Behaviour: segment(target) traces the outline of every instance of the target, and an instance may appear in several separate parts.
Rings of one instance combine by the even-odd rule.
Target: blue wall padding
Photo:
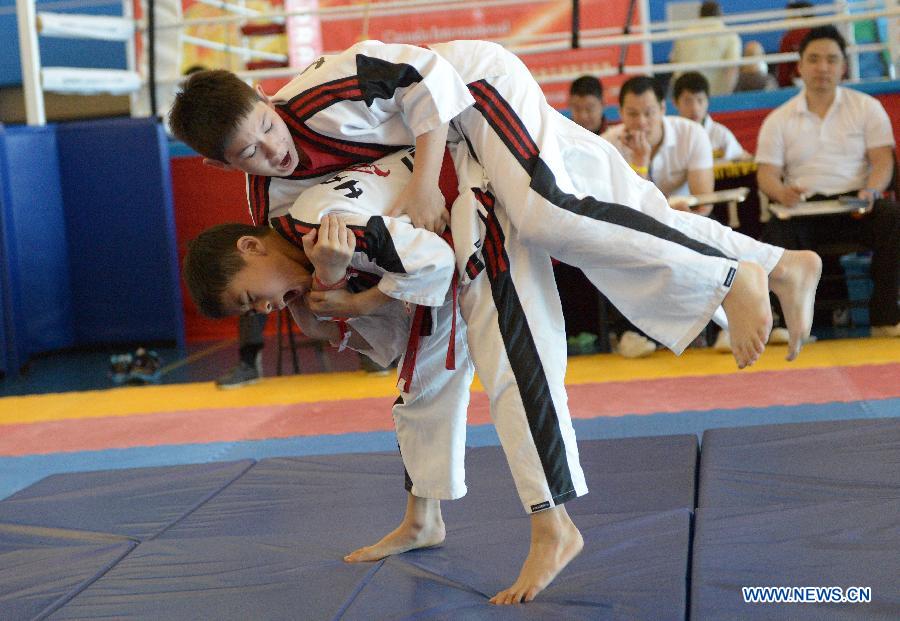
[[[0,619],[11,621],[37,619],[70,599],[107,571],[137,545],[133,540],[101,534],[67,531],[49,531],[45,529],[27,528],[0,523]]]
[[[788,503],[805,503],[841,500],[900,498],[900,418],[830,421],[708,430],[703,434],[698,507],[736,506],[758,507]]]
[[[60,168],[70,253],[70,266],[75,336],[78,344],[103,343],[142,340],[175,340],[183,346],[184,330],[175,241],[175,230],[167,142],[162,126],[149,119],[114,119],[60,125],[57,130]]]
[[[824,620],[863,621],[900,618],[900,530],[896,524],[900,511],[900,499],[884,500],[839,501],[762,507],[728,507],[700,508],[696,511],[691,586],[691,619],[739,619],[743,621],[820,621]],[[871,588],[872,603],[812,603],[744,604],[741,590],[742,586],[865,586]],[[896,451],[893,456],[896,471]]]
[[[6,138],[4,125],[0,122],[0,377],[4,376],[10,368],[18,368],[17,360],[10,360],[11,348],[15,342],[13,318],[14,314],[13,305],[18,299],[18,295],[13,294],[12,287],[17,284],[13,281],[9,268],[8,247],[12,238],[8,236],[7,227],[7,222],[8,205],[12,202],[9,194],[8,169],[6,154]]]
[[[9,127],[0,132],[0,147],[4,151],[1,172],[4,187],[3,217],[5,266],[7,286],[4,293],[8,315],[7,346],[8,370],[17,371],[31,354],[74,345],[68,262],[69,248],[66,235],[63,197],[57,157],[57,139],[55,128]]]

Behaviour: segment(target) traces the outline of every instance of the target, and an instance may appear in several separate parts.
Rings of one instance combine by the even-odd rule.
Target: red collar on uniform
[[[294,171],[288,178],[293,179],[317,176],[340,170],[361,161],[371,161],[373,158],[336,153],[322,148],[305,137],[294,125],[294,121],[289,112],[285,111],[280,105],[276,105],[275,110],[285,122],[289,130],[297,151],[305,154],[309,159],[309,166],[300,161]]]

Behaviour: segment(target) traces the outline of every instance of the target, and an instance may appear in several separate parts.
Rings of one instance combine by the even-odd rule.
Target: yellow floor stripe
[[[258,384],[234,390],[217,390],[212,382],[117,388],[103,390],[0,398],[0,425],[83,418],[122,416],[160,412],[255,406],[273,406],[308,402],[348,400],[372,397],[390,397],[396,395],[394,376],[374,376],[361,372],[349,372],[268,378]],[[614,355],[585,356],[570,359],[567,377],[567,384],[596,383],[670,377],[696,376],[838,366],[851,366],[900,362],[900,339],[858,339],[807,344],[799,360],[792,363],[784,361],[785,346],[771,346],[758,364],[746,371],[736,371],[732,356],[705,350],[690,350],[679,358],[664,350],[644,359],[626,360]],[[476,380],[473,390],[483,390]]]

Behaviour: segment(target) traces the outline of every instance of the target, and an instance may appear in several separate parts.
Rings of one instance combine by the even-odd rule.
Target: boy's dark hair
[[[221,162],[225,162],[225,150],[237,126],[251,111],[256,102],[261,99],[255,90],[232,73],[223,69],[193,72],[183,83],[180,91],[176,95],[169,117],[169,124],[173,135],[204,156]]]
[[[594,96],[602,101],[603,97],[603,87],[601,81],[595,76],[585,75],[578,78],[571,83],[569,94],[577,96]]]
[[[683,92],[687,91],[695,94],[700,92],[705,93],[709,98],[710,90],[709,83],[705,76],[698,72],[688,72],[683,74],[674,82],[673,89],[673,98],[676,102]]]
[[[843,57],[846,57],[846,44],[845,40],[838,30],[833,26],[827,25],[811,29],[802,39],[799,46],[799,53],[801,58],[807,46],[813,41],[821,39],[830,39],[836,42],[840,49]]]
[[[702,3],[699,12],[700,17],[712,17],[721,16],[722,12],[719,3],[713,0],[707,0]]]
[[[226,223],[206,229],[199,236],[188,243],[182,273],[189,292],[194,302],[202,314],[215,318],[221,318],[228,315],[222,301],[223,295],[234,277],[246,264],[237,247],[237,240],[244,236],[264,237],[272,232],[268,227],[236,223]]]
[[[637,76],[629,79],[620,87],[619,98],[619,105],[621,109],[626,94],[631,93],[637,96],[641,96],[646,92],[651,91],[655,94],[657,101],[661,103],[665,100],[665,94],[663,89],[655,79],[645,76]]]

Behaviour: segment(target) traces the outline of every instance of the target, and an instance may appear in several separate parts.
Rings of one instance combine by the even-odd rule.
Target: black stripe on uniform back
[[[365,251],[369,259],[388,272],[397,273],[406,273],[405,269],[394,245],[393,241],[382,217],[378,216],[372,216],[367,223],[365,235],[366,246]]]
[[[525,142],[519,137],[523,134],[531,139],[526,127],[508,104],[494,88],[488,91],[479,89],[483,96],[487,93],[491,98],[485,106],[476,103],[476,107],[511,153],[531,178],[530,188],[556,206],[579,215],[606,222],[651,235],[678,244],[703,255],[728,258],[720,250],[694,239],[638,210],[619,204],[601,201],[591,196],[580,199],[561,190],[556,183],[554,174],[539,155],[526,158],[520,150],[532,142]],[[470,84],[470,90],[476,86],[482,87],[491,86],[483,82]]]
[[[371,106],[375,99],[389,99],[393,98],[397,90],[421,82],[423,78],[419,72],[411,65],[394,63],[378,58],[356,54],[357,75],[360,89],[367,106]]]
[[[504,247],[505,237],[493,210],[489,209],[487,223],[493,234],[486,236],[484,257],[488,264],[487,270],[493,298],[498,314],[499,328],[524,407],[529,426],[554,503],[560,504],[576,496],[568,464],[565,446],[547,379],[510,272],[506,267],[510,263]],[[500,263],[491,265],[499,259]]]

